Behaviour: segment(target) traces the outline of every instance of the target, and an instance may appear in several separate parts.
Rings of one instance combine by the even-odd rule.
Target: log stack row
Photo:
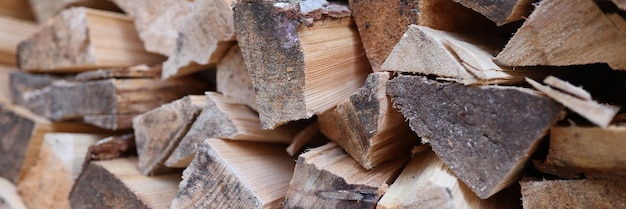
[[[273,0],[109,0],[17,0],[0,3],[0,208],[454,208],[626,208],[626,8],[626,4],[617,0],[408,0],[291,1]]]

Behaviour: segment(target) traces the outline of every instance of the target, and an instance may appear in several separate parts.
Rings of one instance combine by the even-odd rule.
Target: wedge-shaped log
[[[528,16],[531,12],[533,3],[539,0],[506,0],[502,1],[494,0],[453,0],[459,3],[478,12],[488,18],[494,22],[499,26],[503,25],[507,23],[523,19],[523,18]]]
[[[217,83],[216,87],[218,92],[227,97],[229,97],[242,103],[255,110],[258,110],[256,95],[250,74],[248,72],[241,53],[241,49],[237,46],[233,46],[221,61],[217,68],[216,79]]]
[[[143,175],[151,175],[163,173],[170,171],[163,164],[195,121],[206,101],[206,96],[187,96],[180,99],[164,105],[137,116],[133,120],[133,125],[139,160],[139,169]],[[212,127],[203,127],[207,129]]]
[[[518,87],[486,86],[468,86],[452,83],[433,81],[421,76],[400,75],[388,82],[387,93],[391,96],[394,106],[399,109],[408,121],[410,126],[422,139],[423,143],[430,143],[434,151],[450,169],[459,178],[481,198],[485,199],[515,182],[526,162],[550,127],[566,114],[562,105],[532,90]]]
[[[122,158],[113,160],[93,162],[88,165],[81,173],[71,191],[69,199],[71,208],[92,208],[96,209],[115,208],[139,208],[143,209],[152,208],[167,208],[175,197],[178,183],[180,180],[180,173],[151,177],[147,177],[140,174],[137,168],[137,160],[133,158]]]
[[[79,72],[109,67],[115,67],[132,66],[140,64],[154,64],[163,61],[162,56],[145,52],[143,43],[138,36],[131,19],[121,14],[79,7],[80,8],[71,8],[63,11],[45,24],[33,35],[19,44],[17,51],[18,57],[18,66],[23,70],[33,72],[45,72],[56,73]]]
[[[14,184],[8,180],[4,178],[0,177],[0,208],[7,209],[27,209],[27,208],[24,202],[18,193],[16,188]]]
[[[321,114],[318,117],[319,126],[322,133],[339,145],[364,168],[369,170],[383,162],[400,156],[409,157],[412,146],[419,143],[419,139],[410,129],[400,112],[392,107],[391,101],[386,94],[386,86],[389,79],[389,73],[385,72],[371,73],[366,80],[364,85],[347,100],[340,103],[336,107]]]
[[[233,13],[231,5],[235,0],[197,0],[193,2],[193,7],[191,13],[182,18],[176,42],[176,47],[167,60],[163,63],[164,69],[162,75],[164,79],[186,75],[201,70],[214,67],[221,60],[228,50],[234,44],[235,34],[233,22]]]
[[[45,135],[44,140],[39,153],[39,159],[35,165],[31,168],[24,178],[18,185],[18,190],[21,196],[29,208],[70,208],[69,200],[69,196],[71,188],[81,171],[84,160],[90,145],[107,136],[105,135],[81,134],[53,133]]]
[[[333,3],[327,4],[322,1],[300,1],[290,3],[259,1],[234,3],[234,19],[238,42],[256,91],[260,117],[264,128],[271,129],[288,122],[311,117],[315,114],[328,110],[347,98],[362,85],[367,75],[371,70],[362,49],[361,42],[347,6]]]
[[[524,181],[520,182],[521,188],[523,208],[539,209],[540,208],[621,208],[626,207],[626,180],[586,179],[579,180],[554,180],[532,181]]]
[[[619,15],[614,7],[598,7],[604,3],[591,0],[550,0],[540,2],[538,6],[519,29],[496,58],[495,61],[503,65],[514,66],[531,66],[538,65],[557,66],[578,65],[596,63],[606,63],[613,69],[626,70],[626,60],[623,56],[626,52],[626,40],[623,35],[626,31],[626,20]]]
[[[173,167],[184,168],[190,163],[194,156],[199,145],[207,138],[220,138],[247,141],[290,143],[299,130],[289,127],[281,127],[271,130],[262,130],[261,123],[258,114],[245,105],[238,102],[233,99],[226,97],[214,92],[207,92],[207,102],[202,111],[189,130],[184,136],[176,148],[165,163],[166,166]]]
[[[31,8],[31,6],[27,0],[4,0],[0,1],[0,16],[3,16],[15,18],[24,20],[31,21],[35,20],[35,17]]]
[[[415,147],[421,151],[414,155],[397,179],[393,182],[376,206],[380,209],[427,208],[437,209],[442,208],[456,209],[454,208],[481,209],[515,208],[520,204],[519,197],[506,193],[499,194],[486,200],[482,200],[468,189],[466,185],[456,178],[439,158],[429,149],[425,147]]]
[[[33,94],[37,94],[37,90],[39,90],[51,85],[53,82],[65,79],[69,79],[71,77],[63,76],[58,76],[47,74],[36,74],[20,71],[10,72],[10,77],[7,83],[10,87],[11,95],[13,103],[19,105],[28,107],[33,105],[29,103],[31,98]]]
[[[26,21],[3,16],[0,16],[0,29],[1,27],[0,36],[0,56],[0,64],[12,65],[16,65],[16,49],[18,45],[21,41],[35,33],[37,30],[37,26],[33,23]],[[4,9],[4,7],[0,6],[0,10]],[[8,2],[6,1],[1,1],[0,4],[1,6],[2,2]],[[22,2],[21,1],[13,1],[16,2]]]
[[[4,177],[13,182],[19,183],[24,177],[30,168],[37,162],[41,146],[44,140],[44,134],[51,132],[91,133],[103,133],[107,131],[90,126],[74,122],[52,122],[34,114],[21,107],[5,104],[0,104],[0,134],[0,159],[4,159],[0,163],[0,176]]]
[[[85,7],[98,9],[112,11],[119,11],[119,9],[114,3],[110,1],[92,0],[28,0],[30,3],[34,14],[36,18],[39,23],[44,23],[64,9],[72,7]]]
[[[287,191],[294,167],[293,159],[284,152],[285,146],[277,144],[253,142],[242,142],[218,139],[207,139],[201,145],[193,161],[183,174],[183,180],[180,184],[180,188],[175,199],[171,204],[171,208],[280,208],[281,203]]]
[[[405,164],[408,158],[390,161],[371,170],[365,170],[336,144],[331,142],[323,146],[312,149],[298,157],[296,167],[284,202],[283,207],[287,209],[294,208],[374,208],[380,198],[385,192],[388,184],[392,182]]]

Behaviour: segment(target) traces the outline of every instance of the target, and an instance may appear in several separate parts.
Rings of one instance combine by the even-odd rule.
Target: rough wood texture
[[[12,74],[19,72],[18,69],[13,66],[7,66],[0,64],[0,102],[10,103],[14,103],[13,94],[13,89],[11,85],[11,78]]]
[[[22,199],[17,192],[15,185],[7,179],[0,177],[0,208],[7,209],[27,209],[26,205],[25,204]]]
[[[614,69],[626,70],[626,60],[622,55],[626,53],[626,40],[623,35],[626,31],[626,21],[617,13],[616,8],[607,6],[607,2],[596,2],[592,0],[549,0],[540,2],[539,5],[524,23],[497,57],[495,61],[503,65],[514,66],[527,66],[542,65],[557,66],[578,65],[596,63],[606,63]]]
[[[180,184],[176,199],[172,203],[171,208],[280,208],[291,179],[294,167],[293,159],[284,152],[285,146],[276,144],[249,142],[240,142],[218,139],[207,139],[201,145],[196,156],[193,161],[183,174],[183,180]]]
[[[143,175],[153,175],[167,172],[171,170],[164,167],[164,162],[177,146],[181,139],[188,131],[197,117],[206,101],[205,96],[187,96],[180,99],[164,105],[137,116],[133,120],[133,125],[139,160],[139,169]]]
[[[84,72],[77,74],[74,79],[78,81],[82,81],[99,80],[111,78],[160,78],[161,70],[161,66],[159,65],[155,66],[139,65],[138,66],[126,67],[110,68]]]
[[[33,35],[19,44],[17,51],[18,55],[18,66],[23,70],[33,72],[52,72],[56,73],[69,72],[79,72],[110,67],[123,67],[144,64],[154,64],[162,61],[164,57],[144,51],[143,43],[139,38],[132,22],[128,17],[116,13],[96,10],[79,7],[65,10],[44,25]]]
[[[354,27],[349,8],[345,5],[332,3],[324,5],[324,1],[301,1],[289,3],[260,1],[235,3],[234,8],[234,19],[238,42],[256,91],[260,117],[264,128],[271,129],[287,122],[311,117],[329,109],[348,97],[361,86],[367,75],[371,70],[363,51],[358,33]]]
[[[135,137],[133,133],[115,136],[108,137],[98,141],[90,146],[89,147],[84,159],[83,167],[87,166],[89,162],[94,161],[105,160],[109,160],[118,158],[122,157],[135,156],[137,155],[137,149],[135,141]]]
[[[597,180],[583,179],[581,180],[550,180],[521,182],[521,187],[523,208],[535,209],[550,208],[601,208],[605,209],[614,208],[626,208],[626,181],[622,180]]]
[[[36,18],[39,23],[44,23],[51,18],[64,9],[72,7],[80,6],[98,9],[113,11],[120,11],[111,1],[91,0],[28,0],[32,6],[33,12]]]
[[[4,177],[14,182],[20,182],[27,173],[29,168],[37,162],[39,152],[45,133],[54,132],[89,133],[102,133],[106,131],[93,127],[73,122],[53,123],[20,107],[4,104],[0,104],[0,134],[0,160],[0,176]]]
[[[23,19],[24,20],[31,21],[35,20],[35,17],[32,10],[28,0],[0,0],[0,15],[3,16],[9,16],[13,18]]]
[[[180,26],[175,48],[168,60],[163,63],[164,68],[162,76],[165,79],[172,77],[176,77],[188,74],[215,66],[222,58],[234,42],[235,38],[235,33],[233,23],[233,12],[230,6],[235,0],[196,0],[193,4],[193,8],[191,13],[183,18]]]
[[[526,81],[532,85],[536,89],[544,93],[551,98],[552,98],[585,118],[591,122],[601,127],[607,127],[620,109],[619,107],[606,104],[601,104],[588,98],[587,99],[578,97],[567,90],[562,91],[556,90],[548,86],[542,85],[531,79],[526,78]],[[565,85],[565,82],[552,76],[553,81],[561,85]],[[584,89],[575,87],[574,90],[580,90],[584,92]]]
[[[386,85],[389,78],[389,73],[385,72],[371,73],[366,80],[364,86],[359,89],[347,100],[340,103],[334,108],[319,115],[318,120],[321,132],[340,146],[364,168],[369,170],[383,162],[401,156],[410,157],[410,151],[413,146],[419,143],[419,139],[410,129],[400,112],[392,107],[391,101],[386,94]]]
[[[192,2],[185,0],[136,0],[132,1],[122,0],[112,0],[118,6],[128,15],[133,19],[140,38],[143,40],[146,51],[168,56],[176,49],[176,40],[178,36],[178,31],[180,23],[184,16],[190,13]]]
[[[520,20],[528,16],[533,8],[531,4],[539,0],[471,0],[453,0],[459,3],[480,13],[497,24],[499,27],[507,23],[515,21]]]
[[[500,34],[503,28],[498,28],[496,24],[482,15],[452,0],[419,0],[419,20],[417,25],[423,26],[439,30],[468,34]],[[511,35],[508,32],[506,36]]]
[[[453,33],[437,30],[422,26],[411,25],[395,47],[387,59],[383,64],[381,70],[388,71],[418,73],[426,75],[433,75],[443,80],[451,80],[468,85],[473,84],[506,83],[524,83],[524,77],[534,77],[543,75],[551,71],[546,70],[542,71],[527,69],[515,69],[496,65],[492,60],[501,45],[498,44],[500,39],[496,37],[488,37],[487,35],[475,36],[465,34]]]
[[[204,139],[209,138],[222,138],[236,140],[250,141],[271,142],[288,143],[292,141],[298,130],[288,127],[281,127],[271,130],[264,130],[262,129],[258,114],[245,105],[238,102],[233,99],[225,97],[217,93],[211,92],[207,92],[207,101],[201,113],[165,163],[166,166],[173,167],[186,167],[190,162],[196,152],[197,148]]]
[[[69,194],[75,179],[77,178],[81,171],[84,157],[88,150],[89,146],[105,136],[104,135],[70,134],[59,133],[57,134],[46,134],[39,155],[39,159],[35,165],[31,168],[24,178],[18,185],[18,190],[21,196],[29,208],[57,208],[61,209],[65,208],[70,209],[69,198]]]
[[[547,132],[549,127],[564,116],[563,107],[554,101],[531,90],[517,87],[485,86],[465,86],[458,84],[433,81],[420,76],[411,76],[401,75],[388,82],[387,93],[391,96],[394,106],[400,110],[412,128],[425,143],[430,143],[433,149],[449,168],[480,197],[485,199],[515,182],[528,157],[534,151],[540,140]]]
[[[36,94],[36,91],[44,88],[51,85],[55,81],[64,79],[68,79],[69,77],[51,75],[47,74],[34,74],[21,71],[10,72],[10,81],[5,84],[10,86],[11,95],[13,103],[19,105],[28,106],[32,105],[27,103],[30,98],[32,94]]]
[[[139,209],[156,208],[168,208],[172,200],[176,195],[177,185],[180,180],[180,174],[174,174],[151,177],[147,177],[140,174],[137,168],[137,160],[133,158],[122,158],[113,160],[93,162],[88,165],[79,176],[70,194],[69,200],[72,208],[92,208],[96,209],[115,208],[135,208]]]
[[[623,149],[626,145],[626,126],[610,126],[606,128],[590,127],[581,127],[573,126],[571,127],[552,127],[550,133],[550,142],[548,154],[545,161],[537,169],[543,172],[554,174],[564,178],[603,178],[622,179],[626,178],[626,151]]]
[[[393,181],[405,164],[406,159],[400,159],[386,163],[368,171],[364,169],[355,161],[350,157],[336,144],[331,142],[326,145],[312,149],[298,157],[296,167],[284,202],[283,207],[287,209],[294,208],[374,208],[381,196],[385,193],[388,184]]]
[[[241,53],[241,49],[237,46],[233,46],[221,61],[217,67],[217,91],[228,97],[238,101],[243,104],[245,104],[256,111],[258,108],[256,97],[251,77],[247,70],[246,66]]]
[[[519,197],[508,194],[499,194],[486,200],[482,200],[478,197],[453,175],[441,160],[430,149],[423,147],[420,152],[415,154],[399,176],[389,188],[378,203],[376,208],[381,209],[396,209],[411,208],[438,209],[442,208],[455,209],[463,208],[468,209],[485,209],[490,208],[494,209],[505,208],[519,208],[520,202],[516,201]]]
[[[37,31],[37,27],[34,23],[16,19],[8,17],[0,16],[0,64],[16,65],[16,51],[17,47],[20,42],[33,34]],[[0,0],[0,15],[5,8],[2,4],[8,0]],[[19,2],[22,0],[12,0],[15,2]]]

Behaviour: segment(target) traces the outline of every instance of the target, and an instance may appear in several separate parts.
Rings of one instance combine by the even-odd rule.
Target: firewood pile
[[[0,208],[382,208],[626,208],[626,1],[617,0],[345,0],[2,0],[0,8]]]

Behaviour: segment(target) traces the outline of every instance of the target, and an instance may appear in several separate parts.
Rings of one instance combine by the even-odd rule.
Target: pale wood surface
[[[31,22],[10,17],[0,16],[0,63],[8,65],[16,65],[16,50],[19,43],[27,38],[36,32],[38,28],[37,25]],[[2,0],[0,3],[0,15],[4,9],[10,9],[3,7],[2,3],[9,2],[6,0]],[[20,2],[23,0],[16,0],[13,2]]]
[[[242,56],[240,48],[235,44],[226,54],[217,67],[217,91],[223,94],[224,96],[229,97],[246,105],[254,110],[258,110],[258,106],[252,80],[249,74]]]
[[[595,180],[587,179],[579,180],[554,180],[532,181],[524,181],[520,182],[521,188],[523,207],[531,209],[550,208],[601,208],[605,209],[614,208],[622,208],[626,207],[626,181],[622,180],[605,180],[599,179]]]
[[[7,209],[27,209],[27,208],[22,199],[17,192],[15,185],[10,181],[4,178],[0,177],[0,208]]]
[[[3,16],[8,16],[28,21],[34,21],[35,17],[31,8],[31,6],[28,0],[0,0],[0,15]]]
[[[453,0],[459,3],[478,12],[491,20],[500,26],[510,22],[520,20],[528,16],[533,8],[531,4],[539,0],[537,0],[493,0]]]
[[[35,17],[39,23],[44,23],[51,18],[52,18],[61,11],[66,8],[74,6],[82,6],[92,8],[107,10],[115,11],[119,10],[113,3],[109,1],[93,0],[28,0],[30,4]]]
[[[111,78],[159,78],[161,73],[161,69],[162,69],[160,65],[153,66],[141,65],[136,65],[138,66],[112,68],[100,69],[92,71],[83,72],[75,75],[74,79],[80,81],[99,80]]]

